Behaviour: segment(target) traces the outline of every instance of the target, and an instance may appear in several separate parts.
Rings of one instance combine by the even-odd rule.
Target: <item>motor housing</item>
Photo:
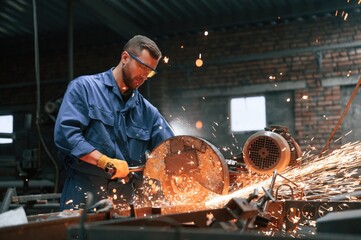
[[[243,149],[243,159],[249,169],[254,172],[262,174],[272,175],[275,169],[276,171],[281,172],[288,166],[294,166],[300,163],[300,157],[302,156],[302,152],[299,146],[291,136],[286,126],[271,126],[264,129],[266,130],[257,132],[249,137],[245,143]]]

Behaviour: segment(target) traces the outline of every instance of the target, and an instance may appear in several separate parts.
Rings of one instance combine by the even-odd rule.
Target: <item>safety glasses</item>
[[[127,51],[126,51],[132,58],[142,65],[149,69],[149,72],[147,76],[149,78],[153,77],[157,72],[154,68],[150,67],[149,65],[145,63],[136,56],[133,54]]]

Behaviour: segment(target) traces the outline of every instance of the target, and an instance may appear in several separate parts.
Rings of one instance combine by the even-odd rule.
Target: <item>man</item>
[[[70,82],[66,92],[56,120],[54,137],[56,145],[59,151],[59,158],[66,170],[66,175],[60,202],[60,210],[69,209],[76,209],[85,203],[86,192],[92,192],[95,202],[108,197],[113,197],[114,203],[128,203],[132,201],[137,178],[133,177],[126,183],[119,181],[119,178],[126,178],[130,172],[128,166],[135,166],[144,165],[146,160],[145,153],[150,151],[163,141],[173,136],[173,131],[157,109],[146,100],[137,90],[145,81],[156,73],[156,68],[161,57],[161,52],[153,41],[144,36],[136,35],[124,46],[119,64],[114,68],[102,73],[79,77]]]

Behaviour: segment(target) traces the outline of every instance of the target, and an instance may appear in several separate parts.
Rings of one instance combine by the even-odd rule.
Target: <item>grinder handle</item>
[[[140,165],[138,166],[134,166],[128,167],[129,171],[129,173],[136,172],[140,172],[144,170],[145,166],[146,165]],[[110,166],[106,166],[105,171],[111,176],[113,176],[115,174],[116,170],[114,166],[108,165]]]
[[[140,165],[138,166],[132,166],[127,168],[129,168],[129,172],[140,172],[144,170],[145,166],[146,165]]]

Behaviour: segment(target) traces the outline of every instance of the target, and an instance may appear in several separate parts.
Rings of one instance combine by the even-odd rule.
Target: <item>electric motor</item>
[[[270,127],[266,127],[264,131],[257,132],[249,137],[244,145],[243,149],[244,161],[250,170],[257,173],[271,175],[276,170],[281,173],[287,166],[293,166],[299,163],[298,159],[302,156],[302,152],[299,146],[291,136],[287,127],[281,126],[272,126]]]

